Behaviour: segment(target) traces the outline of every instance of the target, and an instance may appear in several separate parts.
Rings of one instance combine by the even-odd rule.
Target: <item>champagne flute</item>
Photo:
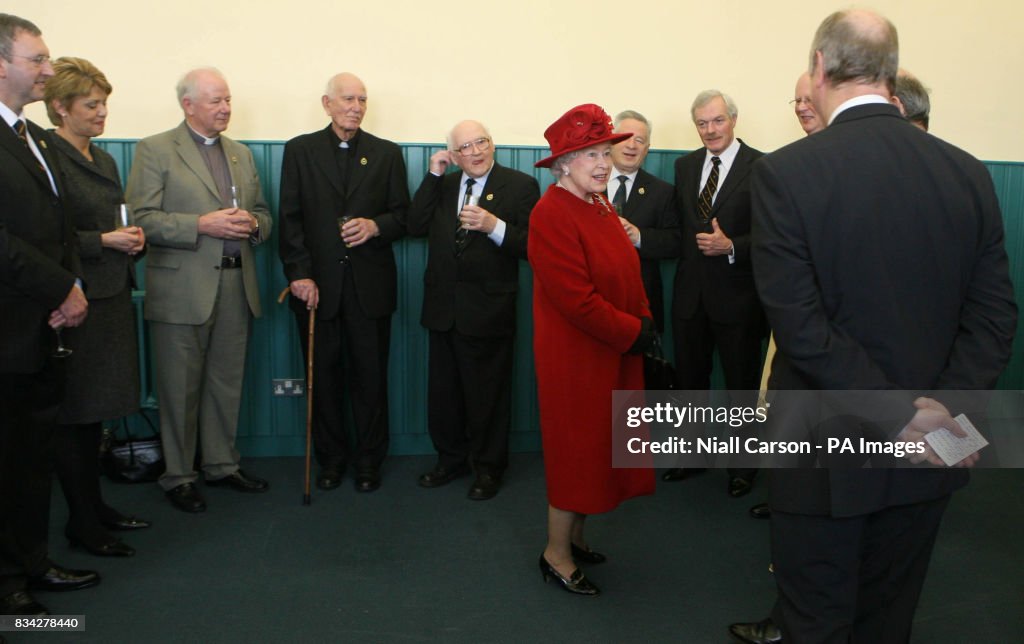
[[[69,357],[73,352],[72,350],[64,345],[62,337],[62,327],[58,327],[53,329],[56,336],[57,345],[56,348],[52,354],[53,357],[61,359]]]
[[[342,230],[345,224],[354,219],[356,217],[349,215],[344,215],[337,218],[337,224],[339,235],[340,237],[343,233]],[[347,248],[352,246],[346,243],[345,245]]]

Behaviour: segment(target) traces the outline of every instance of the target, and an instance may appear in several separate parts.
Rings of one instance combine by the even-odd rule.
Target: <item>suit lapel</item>
[[[642,169],[639,169],[634,179],[634,182],[626,201],[623,211],[624,217],[628,220],[632,221],[631,217],[637,210],[642,209],[644,200],[648,189],[649,178],[651,175]]]
[[[0,137],[0,144],[29,171],[32,177],[52,193],[53,189],[45,172],[39,165],[38,160],[17,134],[12,127],[7,126],[0,129],[5,130]],[[42,137],[43,131],[26,119],[28,129],[31,136],[45,159],[50,171],[54,175],[55,181],[58,174],[56,165],[53,158],[49,155]],[[1,119],[2,124],[7,125]]]
[[[501,197],[501,191],[505,184],[503,170],[495,161],[484,185],[480,193],[479,206],[493,214],[492,209],[495,203],[500,203]],[[466,247],[472,244],[475,239],[486,236],[486,234],[478,231],[471,231],[466,241]]]
[[[215,198],[217,203],[221,203],[221,196],[212,176],[205,163],[187,129],[188,125],[183,122],[175,134],[175,141],[178,155],[189,169],[195,174]]]
[[[340,195],[344,196],[346,192],[338,174],[337,163],[334,156],[333,139],[329,130],[332,126],[328,125],[313,142],[311,153],[315,164],[326,178],[335,191]]]
[[[376,155],[376,148],[370,136],[364,131],[360,130],[358,146],[355,152],[359,158],[353,159],[349,167],[349,174],[345,194],[347,199],[354,193],[366,175],[369,168],[379,160]]]
[[[239,152],[238,147],[242,145],[222,137],[221,140],[225,157],[229,170],[232,185],[236,187],[236,197],[238,202],[238,206],[243,210],[247,210],[247,204],[244,198],[244,192],[241,187],[247,184],[236,174],[239,170]]]
[[[724,182],[719,189],[712,208],[711,216],[715,217],[720,207],[728,198],[728,197],[745,178],[749,171],[750,163],[747,146],[740,141],[740,147]]]

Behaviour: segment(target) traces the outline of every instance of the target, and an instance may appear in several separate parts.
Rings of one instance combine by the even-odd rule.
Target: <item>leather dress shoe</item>
[[[381,481],[379,470],[375,469],[371,470],[366,470],[358,471],[355,476],[355,488],[357,492],[367,493],[375,491],[380,487]]]
[[[237,491],[251,493],[259,493],[266,492],[269,488],[269,484],[266,480],[246,475],[243,470],[239,469],[228,476],[213,480],[206,480],[207,486],[216,487],[229,487]]]
[[[684,480],[694,475],[705,472],[707,468],[670,468],[663,473],[661,477],[662,481],[671,482]]]
[[[469,473],[469,468],[465,463],[453,466],[446,466],[438,464],[432,470],[421,475],[418,480],[418,485],[427,488],[433,488],[445,485]]]
[[[95,571],[67,569],[56,564],[51,564],[50,568],[40,575],[30,576],[27,583],[28,590],[37,591],[73,591],[97,585],[100,581],[100,575]]]
[[[101,522],[107,529],[123,531],[142,529],[151,527],[151,522],[132,516],[126,516],[120,515],[114,519],[102,520]]]
[[[589,549],[589,547],[585,549],[578,546],[573,542],[571,545],[571,550],[574,560],[592,564],[597,564],[605,562],[608,558],[603,554]]]
[[[586,578],[580,569],[577,567],[568,579],[564,577],[547,561],[542,553],[539,560],[539,565],[543,580],[546,584],[552,577],[560,583],[562,588],[570,593],[591,596],[596,596],[600,594],[600,589]]]
[[[777,644],[783,642],[781,633],[770,617],[766,619],[755,623],[737,623],[729,626],[729,630],[732,635],[739,640],[747,644]]]
[[[49,611],[39,603],[26,591],[16,591],[0,598],[0,615],[42,616],[49,615]]]
[[[193,483],[185,483],[166,491],[165,494],[175,507],[185,512],[195,513],[204,512],[207,506],[205,502]]]
[[[500,486],[500,478],[488,473],[479,473],[476,477],[468,492],[468,498],[472,500],[487,500],[492,498],[498,493]]]
[[[752,489],[752,482],[742,477],[734,477],[730,479],[728,486],[728,495],[735,498],[741,497],[749,493]]]
[[[343,476],[345,468],[343,465],[326,467],[322,468],[319,473],[316,480],[316,484],[319,489],[326,490],[330,490],[335,489],[340,486]]]
[[[759,519],[770,519],[771,515],[771,511],[768,503],[760,503],[753,506],[749,509],[749,513],[752,518]]]
[[[69,545],[74,548],[81,548],[92,554],[97,556],[126,557],[134,556],[136,553],[135,549],[119,540],[111,538],[107,541],[101,542],[90,542],[80,538],[68,531],[65,531],[65,535],[69,541]]]

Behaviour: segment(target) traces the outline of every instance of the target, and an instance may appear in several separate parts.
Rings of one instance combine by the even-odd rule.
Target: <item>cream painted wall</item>
[[[804,68],[814,28],[834,6],[795,0],[694,2],[690,0],[520,0],[513,2],[390,0],[350,3],[327,0],[216,3],[205,0],[178,0],[164,4],[121,0],[8,0],[2,10],[31,19],[40,27],[53,55],[74,55],[91,59],[115,85],[106,137],[137,138],[170,128],[181,119],[172,88],[183,71],[199,65],[217,65],[229,78],[235,107],[230,135],[240,139],[283,140],[326,124],[319,100],[327,77],[345,69],[359,74],[367,84],[371,106],[363,127],[376,134],[401,142],[441,142],[449,126],[464,117],[485,120],[500,144],[542,145],[546,126],[572,105],[594,101],[613,113],[626,108],[639,109],[655,122],[654,147],[691,149],[700,145],[688,116],[688,106],[698,91],[714,86],[732,95],[740,107],[739,136],[765,152],[776,148],[802,135],[788,104],[797,75]],[[932,128],[935,133],[986,160],[1024,160],[1022,124],[1024,49],[1020,36],[1024,4],[1007,0],[877,0],[875,6],[899,27],[903,64],[932,88]],[[38,105],[29,108],[30,117],[44,123],[43,109]]]

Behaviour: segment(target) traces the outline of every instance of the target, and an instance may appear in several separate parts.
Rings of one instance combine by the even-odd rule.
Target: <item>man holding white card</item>
[[[752,171],[753,258],[757,287],[778,346],[769,389],[782,394],[787,390],[871,390],[859,415],[894,420],[883,430],[883,440],[919,442],[930,432],[946,427],[958,437],[965,434],[950,415],[963,409],[943,406],[942,390],[991,390],[1009,358],[1017,314],[1003,241],[1002,219],[991,180],[984,166],[968,154],[909,125],[888,101],[898,69],[896,28],[886,19],[868,11],[848,10],[830,15],[818,29],[811,51],[812,100],[828,128],[765,157]],[[924,457],[938,467],[927,469],[854,468],[777,469],[771,475],[772,554],[779,595],[772,616],[785,642],[908,642],[913,616],[943,513],[952,492],[968,482],[964,468],[948,468],[929,447]],[[957,465],[972,466],[978,455],[970,455]],[[909,390],[932,392],[921,399]]]

